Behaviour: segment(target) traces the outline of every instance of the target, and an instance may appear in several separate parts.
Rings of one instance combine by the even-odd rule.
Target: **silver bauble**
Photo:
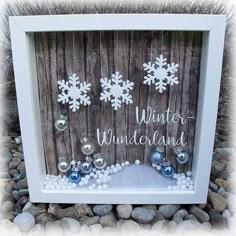
[[[93,143],[89,141],[87,137],[83,138],[81,140],[82,145],[81,146],[81,150],[83,154],[88,156],[94,153],[95,147]]]
[[[185,151],[183,151],[180,147],[176,147],[175,149],[176,157],[176,161],[180,164],[186,164],[188,162],[189,158],[189,154]]]
[[[64,131],[68,126],[67,122],[67,118],[61,115],[59,119],[56,120],[55,124],[55,128],[59,131]]]
[[[68,171],[69,170],[71,166],[70,167],[70,163],[66,158],[62,157],[64,158],[59,158],[58,167],[59,171],[64,173]]]
[[[100,157],[99,157],[95,159],[94,159],[93,163],[95,167],[95,168],[100,169],[104,169],[106,166],[106,162],[104,158]]]
[[[165,158],[164,153],[164,149],[161,147],[157,147],[156,150],[152,151],[150,155],[150,159],[153,164],[155,164],[159,165],[163,162]]]
[[[85,162],[87,161],[83,162],[82,162],[80,166],[80,169],[82,173],[87,174],[88,174],[92,171],[93,167],[91,162]]]

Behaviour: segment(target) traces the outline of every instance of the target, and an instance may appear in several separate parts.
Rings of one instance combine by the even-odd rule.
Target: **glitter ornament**
[[[152,151],[150,155],[150,159],[153,164],[157,164],[158,165],[162,163],[164,159],[164,149],[161,147],[157,147],[156,150]]]
[[[81,148],[81,152],[82,150],[83,154],[88,156],[92,154],[93,152],[94,154],[95,147],[93,143],[89,141],[87,137],[85,137],[81,139],[81,145],[82,143]]]
[[[66,129],[68,126],[67,118],[64,116],[62,115],[58,118],[60,119],[57,119],[55,123],[55,127],[58,131],[62,131],[66,130]]]
[[[167,167],[162,167],[161,170],[161,174],[166,177],[170,177],[174,176],[175,172],[174,168],[171,166],[165,166]]]
[[[65,157],[61,157],[60,159],[59,157],[58,167],[59,171],[64,173],[68,171],[69,170],[71,166],[70,167],[70,163]]]
[[[80,182],[81,178],[79,171],[79,168],[76,166],[75,165],[69,173],[68,177],[69,181],[76,184]]]
[[[105,159],[103,158],[102,158],[101,154],[96,154],[95,156],[94,154],[94,159],[93,163],[96,168],[100,170],[105,168],[107,164],[106,163]]]
[[[176,156],[176,161],[180,164],[186,164],[188,162],[189,158],[189,154],[181,149],[182,148],[177,147],[175,150]]]
[[[82,162],[80,168],[82,174],[88,174],[92,171],[93,167],[91,162],[84,161],[86,162]]]

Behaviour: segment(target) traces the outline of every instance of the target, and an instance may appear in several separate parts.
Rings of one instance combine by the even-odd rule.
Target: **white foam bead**
[[[191,177],[186,177],[186,181],[188,181],[188,183],[191,179]]]
[[[102,180],[101,182],[101,179],[97,179],[96,182],[97,184],[101,184]]]
[[[97,175],[100,175],[101,173],[100,169],[99,171],[98,169],[96,172]]]
[[[114,166],[119,167],[121,165],[118,163]]]
[[[159,170],[161,170],[161,166],[159,165],[157,165],[156,169]]]
[[[180,186],[182,184],[181,181],[177,181],[177,186]]]
[[[63,190],[67,189],[67,188],[64,184],[62,187]]]
[[[81,161],[77,161],[77,165],[81,165]]]
[[[67,189],[70,190],[73,188],[69,185],[68,187],[67,185]]]
[[[83,177],[82,176],[81,181],[84,181],[85,179],[85,177]]]
[[[193,190],[194,188],[194,186],[193,185],[189,185],[189,188],[188,186],[189,190]]]
[[[185,176],[181,176],[181,179],[184,180],[187,178]]]
[[[109,173],[112,174],[113,172],[112,168],[111,170],[110,168]]]
[[[108,188],[108,185],[107,184],[103,184],[102,187],[104,190]]]
[[[174,174],[173,177],[175,179],[177,179],[177,174]]]
[[[76,188],[76,183],[72,183],[72,188]]]
[[[50,186],[49,185],[45,185],[45,189],[50,189]]]
[[[194,183],[193,179],[192,181],[191,179],[189,182],[190,185],[193,185]]]
[[[98,185],[97,188],[98,190],[102,190],[102,185]]]
[[[91,186],[89,186],[88,189],[91,190],[94,188]]]
[[[110,181],[111,180],[111,176],[107,176],[107,180]]]
[[[103,182],[104,184],[108,182],[108,179],[107,178],[103,178],[102,180],[102,184]]]
[[[55,186],[54,185],[50,185],[51,190],[52,189],[55,189]]]
[[[186,190],[186,186],[185,185],[181,185],[180,189],[182,190]]]
[[[111,169],[114,169],[116,167],[113,165],[111,165]]]
[[[186,185],[188,187],[190,185],[189,182],[186,182],[185,186]]]
[[[118,171],[121,171],[122,169],[121,165],[120,167],[119,165],[117,168]]]
[[[135,160],[135,164],[138,165],[140,164],[140,160]]]
[[[99,178],[98,177],[96,174],[92,177],[95,179]]]
[[[176,191],[177,190],[177,186],[174,185],[172,188],[172,190]]]
[[[94,183],[92,185],[94,189],[96,186],[96,184]]]
[[[58,185],[57,184],[56,189],[60,190],[58,189],[61,189],[60,185]]]
[[[92,178],[94,176],[94,172],[91,172],[90,175]]]
[[[113,171],[113,173],[117,173],[118,172],[117,168],[114,168]]]
[[[107,170],[103,173],[106,175],[110,174],[109,173],[109,171]]]
[[[79,182],[79,186],[83,187],[82,186],[84,185],[83,182]]]
[[[172,189],[170,185],[168,185],[167,188],[167,190],[171,190]]]
[[[181,181],[182,179],[179,175],[177,178],[178,181]]]
[[[74,160],[73,160],[69,163],[74,166],[75,164],[76,166],[76,161]]]
[[[182,176],[178,173],[177,176],[178,177]]]
[[[107,165],[106,170],[110,170],[110,167],[108,166]]]
[[[181,173],[180,176],[185,176],[185,173]]]
[[[90,182],[86,179],[84,181],[85,186],[86,185]]]
[[[129,165],[129,161],[125,161],[125,165],[128,166]]]
[[[121,165],[123,168],[125,165],[125,163],[122,162]]]
[[[88,181],[90,179],[90,175],[86,175],[85,177]]]
[[[156,168],[157,166],[157,164],[153,163],[152,162],[152,167]]]
[[[183,180],[180,182],[184,185],[187,183],[185,182],[187,181]]]
[[[192,176],[192,172],[191,171],[187,171],[186,174],[189,178],[190,177]]]

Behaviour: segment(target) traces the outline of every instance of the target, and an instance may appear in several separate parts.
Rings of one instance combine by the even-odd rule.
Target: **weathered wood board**
[[[97,152],[101,152],[110,164],[127,160],[132,162],[137,159],[144,163],[150,164],[149,157],[150,152],[156,146],[130,144],[130,145],[121,144],[99,145],[97,141],[97,128],[102,132],[111,129],[114,135],[119,136],[124,135],[131,139],[136,129],[137,137],[144,135],[151,137],[156,129],[160,136],[180,137],[183,131],[186,144],[183,148],[190,153],[190,162],[182,167],[177,165],[173,152],[173,145],[164,146],[167,158],[178,170],[191,169],[191,161],[194,143],[195,127],[197,112],[198,89],[200,74],[201,47],[202,33],[198,32],[126,31],[101,31],[96,32],[71,32],[35,33],[35,45],[41,114],[46,166],[49,174],[58,174],[57,161],[60,156],[65,156],[69,159],[83,160],[84,156],[80,149],[80,138],[87,136],[95,143]],[[89,94],[91,101],[91,106],[81,106],[77,112],[72,112],[67,104],[57,103],[58,91],[57,81],[67,79],[72,73],[76,73],[82,81],[86,81],[92,84]],[[121,108],[115,111],[111,108],[110,102],[105,103],[99,100],[101,90],[100,79],[105,77],[110,78],[116,71],[120,72],[125,80],[127,79],[135,83],[134,88],[131,94],[133,98],[133,104],[123,104]],[[154,85],[148,86],[142,82],[146,73],[143,68],[143,63],[152,62],[161,54],[167,58],[166,62],[180,64],[176,75],[179,79],[179,85],[170,86],[162,93],[158,93]],[[174,123],[163,124],[156,122],[137,124],[136,119],[136,106],[141,111],[150,107],[157,113],[166,113],[168,107],[171,112],[181,114],[186,120],[186,124]],[[67,130],[63,132],[56,131],[54,124],[61,114],[66,115],[70,124]]]

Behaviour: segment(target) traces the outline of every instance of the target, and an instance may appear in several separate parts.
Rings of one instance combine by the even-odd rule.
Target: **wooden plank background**
[[[153,147],[146,145],[117,145],[113,144],[101,147],[97,144],[96,129],[100,128],[101,132],[111,128],[116,136],[127,135],[131,137],[136,128],[138,136],[144,135],[151,136],[156,129],[161,135],[179,137],[182,131],[186,134],[184,138],[187,143],[186,149],[190,154],[190,161],[187,165],[181,166],[176,164],[172,146],[165,146],[166,155],[178,172],[191,169],[191,164],[194,141],[196,119],[187,119],[186,125],[174,124],[163,125],[158,123],[153,123],[138,125],[135,121],[135,107],[139,106],[140,110],[150,106],[159,113],[164,112],[169,107],[171,111],[179,113],[184,117],[197,117],[197,108],[202,32],[196,32],[124,31],[106,31],[104,32],[69,32],[35,33],[35,45],[40,102],[43,135],[47,172],[51,174],[58,174],[57,165],[59,156],[65,156],[69,159],[83,160],[84,156],[80,149],[80,138],[87,135],[91,141],[95,143],[97,151],[102,153],[110,165],[127,160],[132,162],[138,158],[143,163],[150,164],[149,155]],[[180,65],[177,74],[180,84],[170,87],[161,94],[156,91],[154,85],[148,86],[143,84],[143,78],[146,73],[143,69],[143,63],[156,60],[154,59],[162,53],[169,63],[173,62]],[[131,93],[133,97],[133,105],[124,105],[117,111],[112,110],[110,102],[104,103],[99,100],[101,89],[100,78],[105,77],[110,78],[115,71],[119,71],[125,79],[135,82],[134,89]],[[73,72],[79,75],[81,81],[86,81],[92,84],[89,94],[91,98],[91,106],[81,106],[78,112],[72,112],[67,105],[57,103],[58,91],[57,81],[68,78]],[[69,128],[63,132],[56,132],[54,125],[55,121],[59,118],[60,114],[67,115],[69,122]]]

